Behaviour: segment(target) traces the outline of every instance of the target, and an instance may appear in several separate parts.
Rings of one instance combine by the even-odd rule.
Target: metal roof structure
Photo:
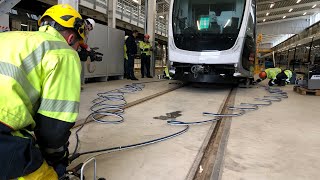
[[[279,22],[293,18],[296,19],[308,19],[308,16],[312,15],[320,11],[319,9],[320,3],[320,1],[316,0],[276,0],[272,1],[268,0],[257,0],[257,22],[259,23],[274,22]]]
[[[299,33],[305,28],[309,26],[314,23],[310,20],[315,14],[320,13],[320,0],[257,0],[257,19],[258,31],[268,25],[272,25],[276,30],[278,25],[278,27],[284,26],[285,21],[287,27],[282,27],[286,29],[280,33],[272,31],[262,33],[263,37],[262,44],[268,44],[272,47],[285,40],[295,34]],[[287,23],[290,22],[290,24]]]

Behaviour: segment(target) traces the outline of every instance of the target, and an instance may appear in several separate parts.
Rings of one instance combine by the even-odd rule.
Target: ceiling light
[[[291,10],[290,8],[288,12],[290,12],[294,9],[291,8]]]
[[[316,4],[311,7],[314,8],[318,5]]]
[[[267,19],[263,19],[263,22],[267,21],[265,20]]]
[[[283,16],[283,19],[287,17],[285,16]]]
[[[271,13],[267,12],[266,15],[267,16]]]
[[[306,15],[307,13],[308,12],[304,12],[303,15]]]
[[[270,8],[273,8],[275,4],[273,2],[271,5],[270,3]]]
[[[296,3],[302,2],[300,1],[302,0],[297,0],[297,2]]]

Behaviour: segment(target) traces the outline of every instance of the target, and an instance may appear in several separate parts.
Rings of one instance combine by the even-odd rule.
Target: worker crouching
[[[38,21],[40,27],[38,32],[27,32],[19,31],[0,33],[0,92],[0,179],[5,180],[9,179],[30,180],[42,179],[49,180],[55,180],[64,175],[66,168],[69,164],[68,157],[68,140],[71,133],[70,130],[73,126],[78,115],[80,98],[80,75],[81,69],[80,60],[76,50],[78,49],[80,42],[85,39],[85,25],[84,21],[79,13],[69,5],[65,4],[59,4],[48,9]]]
[[[261,82],[262,80],[269,79],[268,85],[271,86],[276,85],[280,86],[284,86],[289,83],[290,83],[291,79],[293,75],[292,71],[288,70],[282,70],[279,68],[269,68],[264,71],[260,72],[259,75],[260,79],[257,80],[257,82]]]

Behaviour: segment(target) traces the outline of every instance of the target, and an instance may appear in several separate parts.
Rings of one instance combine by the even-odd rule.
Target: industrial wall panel
[[[104,54],[103,59],[101,62],[93,62],[91,63],[91,67],[95,65],[96,68],[94,72],[93,73],[89,73],[86,66],[85,71],[85,77],[87,78],[92,77],[96,77],[107,76],[107,62],[109,58],[108,57],[110,52],[108,52],[108,28],[107,26],[96,23],[94,30],[89,33],[89,36],[87,44],[92,48],[93,47],[97,47],[99,48],[97,51]]]
[[[5,32],[10,30],[9,25],[9,15],[7,14],[4,14],[0,15],[0,32]]]
[[[107,72],[108,76],[110,76],[123,75],[124,71],[124,49],[123,51],[124,45],[124,39],[125,33],[124,31],[108,27],[108,42],[107,68]]]

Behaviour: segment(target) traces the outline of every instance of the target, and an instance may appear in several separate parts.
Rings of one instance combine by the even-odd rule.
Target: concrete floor
[[[282,89],[288,92],[289,98],[279,102],[273,103],[273,105],[268,107],[263,107],[257,111],[251,112],[241,117],[233,118],[227,147],[222,180],[281,180],[285,179],[296,180],[306,179],[307,180],[315,180],[320,178],[320,129],[320,96],[306,96],[298,94],[292,91],[293,86],[288,86]],[[260,97],[267,93],[260,89],[239,89],[236,98],[237,103],[251,101],[253,97]]]
[[[91,150],[131,144],[145,141],[165,136],[182,130],[185,127],[167,125],[165,120],[154,119],[154,117],[160,116],[173,111],[182,111],[181,116],[176,120],[189,121],[206,120],[211,118],[202,116],[202,111],[214,112],[218,111],[222,102],[227,95],[228,89],[217,89],[185,87],[139,105],[125,109],[125,122],[117,125],[92,123],[85,126],[79,134],[81,141],[79,152]],[[189,131],[178,137],[156,144],[140,148],[104,155],[97,158],[98,166],[98,176],[114,180],[132,179],[147,180],[160,180],[164,179],[169,180],[181,180],[185,179],[197,155],[205,137],[206,137],[211,124],[190,127]],[[105,91],[121,87],[125,84],[132,83],[132,81],[124,80],[112,81],[105,83],[87,84],[82,95],[80,119],[88,115],[89,101],[94,98],[96,93]],[[132,94],[125,95],[129,103],[133,101],[164,90],[173,85],[168,85],[168,81],[163,82],[147,84],[143,91]],[[72,163],[71,167],[83,161],[93,155],[87,155],[80,158]],[[86,173],[87,178],[92,180],[92,166],[88,166]],[[70,153],[73,150],[75,143],[74,133],[70,139]]]
[[[226,152],[222,180],[247,179],[261,180],[268,179],[319,179],[320,175],[318,168],[320,164],[320,125],[320,96],[304,96],[294,93],[290,85],[283,89],[289,93],[289,98],[267,107],[262,107],[257,111],[250,112],[243,116],[233,118]],[[182,115],[176,120],[187,121],[205,120],[209,117],[203,117],[201,113],[205,111],[212,112],[217,112],[228,93],[228,88],[200,88],[186,87],[169,93],[144,103],[125,110],[125,122],[117,125],[92,123],[86,125],[79,134],[81,141],[79,152],[131,144],[158,138],[180,131],[183,127],[166,125],[166,121],[153,118],[175,111],[182,111]],[[98,176],[113,180],[131,179],[154,180],[180,180],[185,179],[201,147],[211,125],[211,124],[192,126],[189,131],[179,137],[145,147],[112,153],[97,157],[98,167]],[[96,98],[96,93],[115,89],[136,81],[124,80],[87,84],[81,95],[80,115],[78,119],[84,119],[90,112],[91,100]],[[125,95],[128,103],[175,86],[166,81],[162,82],[147,84],[143,91]],[[243,102],[252,102],[254,97],[261,97],[268,94],[263,88],[256,88],[244,89],[240,88],[237,92],[236,104]],[[93,155],[85,155],[72,163],[71,167],[83,161]],[[70,139],[70,151],[72,152],[75,144],[74,131]],[[92,167],[91,164],[85,172],[87,178],[92,179]],[[153,79],[140,79],[140,81],[149,81]]]

